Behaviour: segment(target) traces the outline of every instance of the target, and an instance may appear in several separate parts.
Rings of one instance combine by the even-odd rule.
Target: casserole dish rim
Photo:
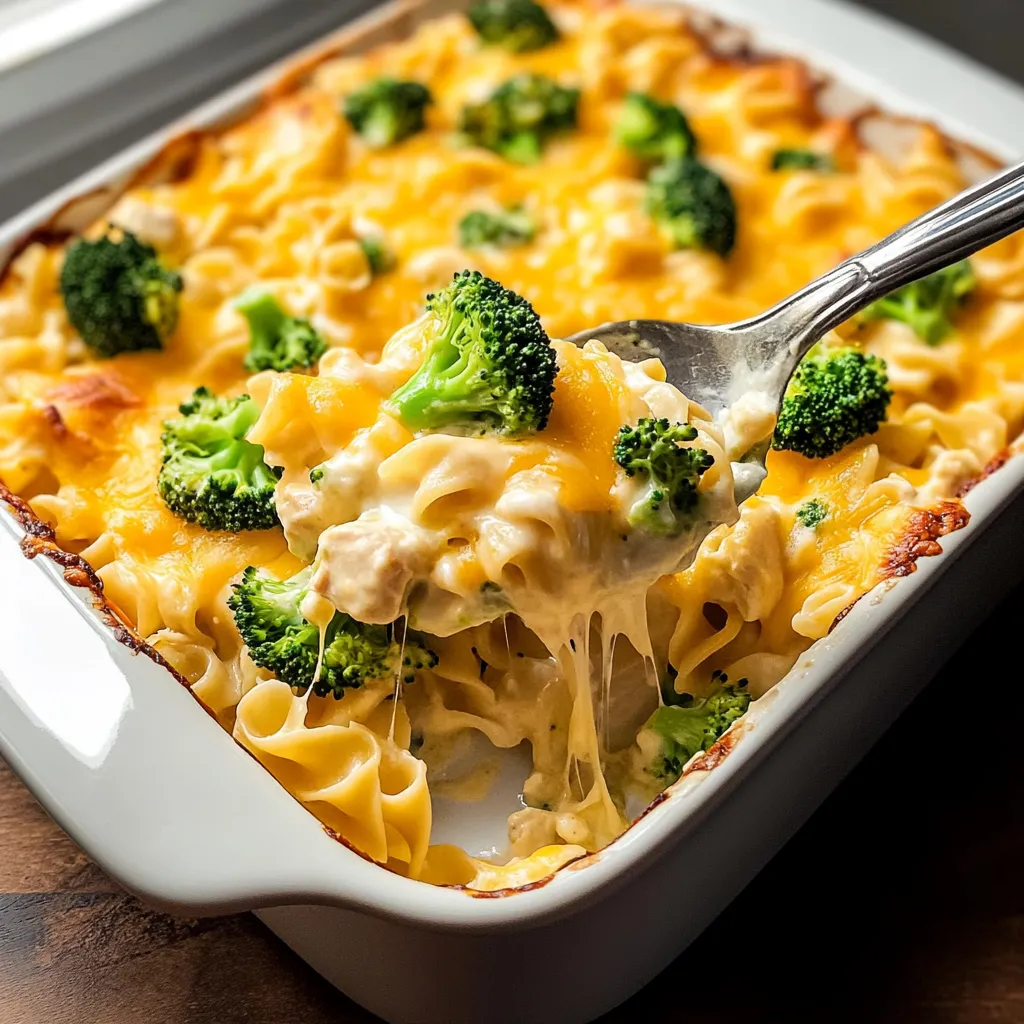
[[[880,586],[862,599],[835,631],[804,654],[782,682],[753,707],[724,749],[729,753],[707,772],[691,772],[611,846],[559,871],[544,884],[513,891],[498,899],[411,881],[370,864],[350,850],[339,850],[318,825],[265,770],[252,761],[253,785],[278,792],[313,824],[339,867],[322,884],[311,888],[306,872],[251,879],[233,892],[206,892],[191,878],[172,882],[146,865],[131,871],[104,854],[108,841],[75,821],[75,810],[65,807],[29,762],[33,755],[8,736],[0,724],[0,751],[19,768],[42,803],[110,872],[153,902],[174,908],[221,910],[310,902],[334,904],[428,926],[464,929],[524,928],[571,913],[575,906],[609,893],[701,823],[723,797],[792,730],[799,720],[852,670],[868,649],[881,642],[922,591],[940,579],[946,565],[959,555],[1024,485],[1024,460],[1014,458],[969,494],[965,502],[975,521],[943,540],[944,555],[922,559],[912,577]],[[131,176],[186,129],[218,124],[253,103],[291,67],[304,66],[315,54],[335,49],[344,41],[432,6],[434,14],[457,6],[403,2],[377,9],[291,60],[245,82],[208,103],[180,123],[137,144],[0,227],[0,253],[48,221],[67,204],[90,192],[109,193],[110,181]],[[767,0],[751,11],[751,0],[689,4],[752,26],[756,39],[810,64],[819,68],[823,60],[820,42],[802,43],[756,27],[772,10],[788,10],[795,20],[801,10],[822,13],[832,7],[821,0]],[[951,89],[984,88],[1024,116],[1024,91],[902,29],[887,45],[905,51],[909,39],[922,51],[935,50],[934,62]],[[936,106],[906,101],[899,112],[925,117],[953,137],[969,139],[1007,157],[1020,142],[992,143],[989,125],[983,133],[968,130]],[[886,38],[881,18],[835,5],[841,19],[852,19],[864,37]],[[876,93],[887,87],[875,77],[856,82],[861,92],[866,81]],[[973,101],[984,106],[987,99],[975,92]],[[782,33],[793,33],[796,23],[783,26]],[[195,897],[184,895],[191,884]]]

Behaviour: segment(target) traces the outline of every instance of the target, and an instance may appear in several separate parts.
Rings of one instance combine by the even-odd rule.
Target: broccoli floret
[[[499,45],[512,52],[520,53],[540,49],[558,40],[560,34],[544,7],[531,0],[484,0],[470,8],[468,12],[469,21],[483,42],[494,45]]]
[[[426,646],[421,635],[407,631],[404,638],[404,645],[399,647],[402,669],[402,682],[407,683],[415,682],[415,676],[418,671],[432,669],[437,666],[439,660],[437,654]]]
[[[464,248],[491,246],[505,247],[526,244],[533,240],[535,233],[535,225],[529,214],[520,206],[514,206],[498,212],[475,210],[468,213],[458,223],[459,244]]]
[[[675,105],[662,103],[647,94],[633,92],[627,96],[620,115],[616,130],[617,141],[637,156],[646,161],[660,163],[694,156],[696,151],[696,140],[684,114]]]
[[[522,74],[503,83],[483,102],[466,105],[460,113],[458,129],[464,142],[491,150],[516,163],[530,164],[538,161],[548,140],[558,132],[574,128],[577,122],[578,90],[561,86],[549,78],[536,74]]]
[[[724,685],[707,697],[693,700],[687,705],[672,705],[659,707],[646,723],[638,739],[647,761],[646,770],[658,780],[668,784],[678,779],[687,761],[696,753],[707,750],[717,741],[730,725],[747,711],[752,699],[746,688],[747,680],[742,678],[736,685]]]
[[[835,159],[830,155],[817,153],[811,150],[793,149],[778,149],[773,155],[771,161],[771,171],[808,170],[827,173],[836,171]]]
[[[161,264],[155,250],[125,230],[115,234],[111,228],[106,235],[95,240],[79,238],[68,247],[60,277],[60,287],[68,319],[86,344],[99,356],[109,358],[125,352],[160,349],[177,324],[179,295],[183,287],[181,275]]]
[[[772,442],[772,448],[790,450],[810,458],[827,458],[860,437],[874,433],[885,419],[892,392],[889,388],[885,361],[852,348],[826,349],[815,348],[802,361],[793,376],[785,393]]]
[[[242,395],[231,399],[219,398],[202,386],[180,408],[183,418],[165,422],[162,437],[163,455],[157,483],[163,500],[174,514],[207,530],[239,531],[269,529],[278,523],[273,494],[279,474],[265,464],[263,447],[244,440],[259,415],[259,409],[248,395]]]
[[[372,277],[385,273],[393,268],[395,264],[395,258],[394,254],[382,238],[369,236],[359,239],[359,244],[366,258]]]
[[[891,319],[901,321],[909,325],[921,339],[931,345],[937,345],[953,331],[953,315],[966,301],[977,285],[976,278],[969,261],[964,260],[901,288],[867,307],[859,316],[859,320]]]
[[[370,148],[381,148],[391,145],[423,130],[425,123],[425,108],[433,101],[429,90],[421,83],[381,77],[346,97],[344,104],[344,114],[353,128]]]
[[[669,162],[654,169],[648,177],[646,208],[676,249],[705,248],[725,257],[733,249],[736,232],[736,212],[733,197],[726,183],[713,171],[693,158]]]
[[[797,510],[795,514],[797,520],[805,527],[812,529],[816,529],[828,515],[829,511],[827,504],[816,498],[803,503]]]
[[[228,600],[236,625],[253,661],[302,694],[311,684],[320,656],[321,630],[302,615],[301,605],[309,590],[311,567],[286,580],[277,580],[251,566],[246,568]],[[404,682],[412,681],[417,670],[436,666],[438,658],[415,637],[407,636],[403,652],[390,626],[362,623],[336,610],[327,626],[324,635],[321,669],[313,690],[315,695],[342,698],[346,689],[361,686],[366,680],[387,679],[395,676],[401,665]]]
[[[477,433],[494,432],[508,437],[543,430],[550,412],[557,368],[555,352],[536,312],[526,299],[476,271],[457,272],[451,285],[428,299],[431,337],[423,363],[411,379],[392,394],[386,405],[411,430],[440,430],[452,427]]]
[[[255,286],[243,293],[235,302],[235,307],[247,320],[250,333],[250,349],[244,360],[245,369],[253,373],[269,369],[282,371],[313,366],[327,348],[326,343],[309,321],[288,315],[278,301],[269,293]]]
[[[635,427],[621,426],[614,445],[613,457],[629,477],[637,476],[646,481],[644,492],[633,504],[628,514],[629,524],[657,534],[676,536],[690,525],[692,514],[698,503],[698,486],[701,475],[714,464],[714,459],[705,449],[680,446],[697,438],[698,432],[693,426],[681,423],[672,424],[668,419],[642,418]]]

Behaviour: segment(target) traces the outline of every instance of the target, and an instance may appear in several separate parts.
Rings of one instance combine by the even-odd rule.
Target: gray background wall
[[[1024,48],[1020,45],[1024,32],[1024,0],[853,0],[854,5],[870,8],[913,26],[1015,79],[1024,82]]]

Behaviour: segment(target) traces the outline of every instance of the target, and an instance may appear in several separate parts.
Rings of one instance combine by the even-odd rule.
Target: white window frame
[[[21,0],[0,8],[0,73],[68,44],[155,4],[163,0]]]

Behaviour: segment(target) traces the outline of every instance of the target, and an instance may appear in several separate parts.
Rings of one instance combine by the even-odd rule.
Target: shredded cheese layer
[[[519,442],[408,432],[381,404],[419,365],[424,297],[464,268],[478,269],[531,300],[554,339],[624,316],[720,324],[757,313],[967,184],[955,158],[934,128],[914,127],[901,154],[885,156],[861,142],[851,122],[822,116],[805,69],[784,57],[747,63],[715,57],[679,12],[580,2],[552,7],[561,41],[529,54],[483,46],[461,14],[426,23],[404,41],[325,61],[242,124],[198,137],[186,169],[133,187],[90,233],[111,222],[139,235],[185,276],[179,325],[162,350],[95,360],[67,322],[57,285],[65,247],[41,240],[25,246],[0,283],[0,477],[96,569],[111,605],[185,677],[226,728],[327,826],[376,862],[425,881],[497,890],[533,882],[621,834],[654,785],[637,767],[636,733],[659,703],[659,682],[672,672],[675,691],[701,697],[723,672],[763,696],[849,606],[887,577],[920,511],[953,498],[1006,448],[1024,424],[1024,238],[1012,237],[972,260],[980,286],[947,339],[932,347],[895,320],[843,325],[841,339],[885,358],[895,398],[881,430],[823,461],[772,451],[765,485],[738,511],[730,505],[732,452],[719,427],[665,382],[659,364],[626,365],[602,350],[559,344],[554,410],[545,431]],[[394,679],[368,683],[339,700],[296,693],[250,661],[226,603],[232,581],[250,564],[284,579],[316,560],[314,589],[331,604],[367,621],[407,620],[431,636],[439,663],[396,692]],[[276,498],[283,529],[235,534],[209,532],[175,518],[156,492],[162,425],[199,384],[226,396],[248,391],[263,410],[251,436],[283,471]],[[650,414],[694,423],[716,464],[701,483],[721,522],[681,572],[664,547],[627,566],[614,548],[628,493],[609,452],[619,426]],[[685,110],[705,161],[726,180],[737,202],[738,244],[728,259],[701,250],[673,250],[644,210],[642,165],[614,140],[613,125],[628,91],[648,92]],[[483,861],[448,845],[431,845],[431,790],[473,733],[504,750],[527,744],[533,764],[502,855]],[[553,138],[538,163],[524,166],[452,141],[460,107],[526,70],[580,89],[579,128]],[[272,292],[292,314],[309,318],[331,346],[314,374],[243,371],[249,333],[232,301],[255,283]],[[344,96],[381,75],[427,83],[434,98],[424,130],[389,148],[369,149],[339,113]],[[456,225],[468,211],[523,205],[537,223],[533,242],[515,247],[460,249]],[[833,153],[836,172],[771,171],[771,154],[786,147]],[[388,273],[373,274],[359,239],[381,234],[396,257]],[[808,529],[795,514],[811,498],[828,508],[822,524]],[[385,535],[404,576],[373,569]],[[462,791],[480,797],[494,770],[485,762]],[[488,604],[489,582],[506,593],[506,606]]]

